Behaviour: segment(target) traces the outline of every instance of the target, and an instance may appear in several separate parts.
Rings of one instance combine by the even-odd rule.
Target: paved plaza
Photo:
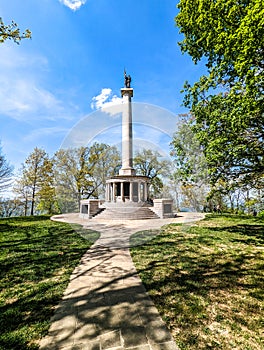
[[[137,220],[119,221],[120,220],[104,221],[98,219],[86,220],[80,219],[77,214],[60,215],[53,218],[58,221],[81,224],[85,227],[100,232],[100,237],[81,259],[80,263],[73,272],[70,281],[62,299],[55,312],[48,335],[40,341],[40,350],[97,350],[116,349],[121,350],[125,349],[150,350],[175,350],[179,349],[142,284],[132,261],[129,250],[129,239],[132,234],[141,230],[156,229],[173,222],[190,224],[203,218],[203,214],[197,213],[180,213],[178,217],[171,219]]]

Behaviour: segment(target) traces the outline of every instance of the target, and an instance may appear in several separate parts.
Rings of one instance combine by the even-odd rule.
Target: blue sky
[[[173,115],[187,111],[182,106],[182,96],[180,92],[185,80],[196,81],[201,74],[202,68],[194,65],[189,55],[182,55],[177,42],[182,39],[174,22],[177,11],[177,0],[19,0],[2,0],[0,4],[0,15],[6,24],[15,19],[22,31],[28,28],[32,31],[32,40],[23,40],[19,46],[9,40],[0,45],[0,138],[4,154],[8,160],[17,170],[35,146],[43,148],[51,155],[61,146],[74,129],[83,127],[81,121],[88,118],[89,133],[93,133],[93,128],[100,130],[100,115],[95,111],[107,104],[120,102],[120,89],[123,85],[123,67],[132,77],[132,86],[134,90],[134,102],[158,106]],[[156,117],[160,119],[159,128],[163,126],[162,115],[153,114],[147,122],[150,126]],[[171,116],[172,124],[164,129],[172,131],[174,120]],[[145,139],[151,143],[151,133],[145,134]]]

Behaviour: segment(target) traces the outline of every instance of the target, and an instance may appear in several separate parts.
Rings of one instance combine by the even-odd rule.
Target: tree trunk
[[[33,188],[32,195],[31,210],[30,215],[33,216],[34,215],[34,211],[35,197],[35,185]]]

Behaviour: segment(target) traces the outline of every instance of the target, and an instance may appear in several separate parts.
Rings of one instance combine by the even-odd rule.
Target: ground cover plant
[[[159,236],[141,246],[133,247],[131,251],[134,262],[142,280],[159,311],[170,329],[176,342],[181,350],[214,349],[259,350],[264,348],[263,339],[263,283],[264,277],[263,258],[264,224],[263,219],[246,216],[238,216],[212,215],[192,226],[172,224],[164,227]],[[142,233],[138,232],[132,239],[139,240]]]
[[[32,217],[0,219],[0,239],[1,245],[0,268],[0,350],[28,350],[38,349],[37,341],[47,333],[51,316],[63,293],[68,283],[70,275],[84,253],[99,236],[96,232],[81,229],[81,227],[51,221],[48,217],[43,216],[39,217]]]

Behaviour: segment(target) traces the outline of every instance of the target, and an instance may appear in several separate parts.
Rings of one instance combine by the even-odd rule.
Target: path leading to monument
[[[114,348],[118,350],[128,349],[139,350],[179,350],[171,335],[146,291],[136,271],[129,252],[129,239],[132,234],[141,230],[156,229],[173,222],[187,224],[202,219],[205,215],[198,213],[180,213],[179,217],[172,219],[138,220],[122,221],[113,220],[107,222],[97,219],[87,220],[79,219],[78,214],[57,215],[54,219],[61,222],[78,223],[89,229],[99,231],[101,236],[82,258],[80,264],[75,268],[63,298],[56,310],[48,336],[41,340],[40,350],[105,350]]]

